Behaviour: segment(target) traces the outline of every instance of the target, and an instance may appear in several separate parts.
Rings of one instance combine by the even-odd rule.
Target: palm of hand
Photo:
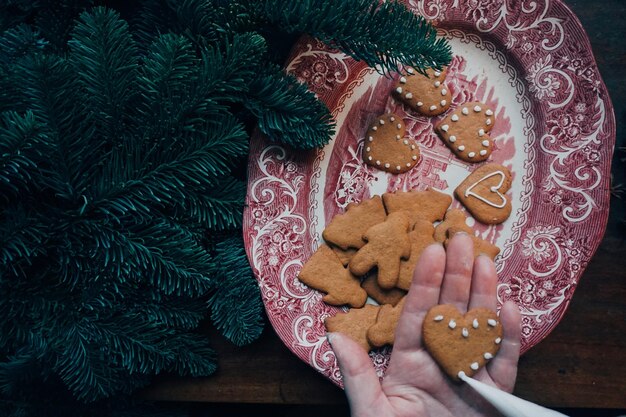
[[[381,384],[368,356],[362,348],[346,336],[339,334],[331,334],[330,338],[344,378],[344,384],[352,412],[353,417],[380,416],[431,416],[435,417],[456,416],[477,416],[498,415],[495,411],[475,394],[467,385],[454,383],[446,376],[423,346],[421,338],[421,329],[424,316],[431,307],[438,304],[454,304],[463,312],[476,307],[485,307],[495,310],[497,276],[493,262],[483,255],[474,261],[472,243],[468,236],[456,235],[451,241],[446,253],[441,245],[434,245],[426,249],[416,267],[413,281],[397,328],[394,346],[389,367]],[[473,377],[479,380],[509,392],[513,389],[516,376],[520,342],[520,315],[516,305],[509,302],[503,306],[500,316],[504,329],[504,336],[500,351],[494,359]]]

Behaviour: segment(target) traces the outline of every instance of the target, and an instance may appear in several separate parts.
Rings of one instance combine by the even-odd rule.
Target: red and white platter
[[[584,269],[602,239],[608,215],[611,159],[615,141],[615,121],[611,103],[595,62],[587,36],[574,14],[560,0],[407,0],[407,7],[433,22],[441,36],[449,41],[453,54],[446,82],[452,93],[452,108],[469,101],[484,101],[494,111],[497,120],[491,133],[495,145],[490,160],[509,167],[513,174],[512,216],[498,227],[470,223],[481,237],[497,244],[502,250],[496,261],[499,276],[498,301],[515,300],[522,312],[522,352],[526,351],[550,333],[564,315]],[[322,303],[322,294],[303,285],[296,277],[302,266],[320,244],[322,230],[334,215],[343,212],[347,204],[389,191],[434,188],[450,193],[475,167],[456,158],[432,130],[438,118],[431,119],[417,115],[389,96],[394,80],[336,50],[308,37],[298,41],[286,68],[313,91],[329,107],[337,123],[336,135],[326,147],[308,152],[296,151],[255,135],[251,143],[247,205],[244,215],[244,238],[249,259],[259,283],[269,320],[282,341],[300,358],[341,386],[341,378],[332,350],[326,340],[324,320],[341,309]],[[416,167],[404,174],[392,175],[364,165],[361,155],[365,130],[371,121],[383,112],[393,112],[403,117],[409,135],[418,141],[422,155]],[[380,376],[384,374],[390,355],[390,348],[369,353]]]

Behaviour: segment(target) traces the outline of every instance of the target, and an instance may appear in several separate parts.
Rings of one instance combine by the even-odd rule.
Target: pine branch
[[[421,17],[414,14],[396,0],[381,3],[377,0],[245,0],[246,6],[266,19],[269,24],[277,26],[290,33],[307,33],[351,55],[358,60],[362,60],[372,67],[380,66],[383,71],[396,71],[399,65],[409,65],[419,69],[430,67],[440,67],[449,63],[451,56],[450,48],[444,39],[436,39],[436,30]]]
[[[240,238],[233,238],[217,244],[217,257],[220,261],[219,277],[221,281],[220,285],[210,300],[211,306],[211,319],[216,326],[229,340],[240,346],[251,342],[259,337],[263,329],[263,308],[257,284],[253,276]]]
[[[274,141],[285,143],[298,148],[308,149],[321,146],[327,143],[334,132],[334,122],[327,107],[310,92],[305,85],[299,83],[293,76],[285,74],[280,68],[272,67],[272,69],[256,77],[250,84],[249,98],[243,103],[258,119],[258,126],[261,131]]]
[[[91,111],[99,132],[112,144],[117,144],[123,138],[126,125],[130,123],[130,116],[132,112],[132,102],[137,94],[135,84],[137,76],[138,56],[137,49],[126,22],[120,18],[118,12],[99,7],[87,12],[82,13],[78,23],[72,33],[72,38],[68,43],[71,52],[69,60],[78,76],[78,81],[88,97],[86,104]]]

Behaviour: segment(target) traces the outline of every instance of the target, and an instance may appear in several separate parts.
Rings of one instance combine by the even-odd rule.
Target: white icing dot
[[[452,135],[449,137],[449,141],[452,143],[456,142],[457,139],[456,136]]]
[[[462,378],[466,377],[466,373],[463,371],[459,371],[457,375],[459,379],[464,379]]]
[[[468,329],[463,327],[462,332],[463,337],[467,338],[469,335]]]
[[[491,125],[492,122],[491,119],[486,119],[486,122],[485,122],[487,126]]]
[[[407,68],[407,73],[412,74],[414,74],[414,70],[411,68]]]
[[[468,155],[469,158],[471,158],[475,157],[476,153],[475,155],[475,152],[469,152]]]
[[[445,124],[441,126],[441,130],[445,132],[447,132],[449,129],[449,125]]]
[[[401,129],[402,127],[401,123],[398,123],[397,125],[397,129]]]
[[[385,168],[390,168],[390,164],[388,163],[386,163],[384,164]]]
[[[374,138],[371,136],[369,136],[368,139],[369,142],[373,142]]]
[[[401,138],[401,136],[400,135],[396,135],[396,140],[400,140]]]
[[[396,168],[398,171],[401,170],[401,166],[399,165],[397,166],[396,167]]]
[[[457,148],[459,152],[460,150],[461,152],[465,150],[465,147],[466,146],[462,145]]]
[[[433,111],[437,109],[437,106],[436,105],[432,105],[431,107],[430,105],[430,110]]]
[[[411,149],[414,150],[416,149],[415,145],[411,145]]]
[[[451,319],[448,324],[448,325],[450,329],[454,329],[456,326],[456,322],[452,319]]]
[[[459,119],[458,115],[455,114],[451,116],[451,120],[454,122],[458,121]]]
[[[434,84],[435,87],[438,88],[441,86],[441,82],[440,81],[436,81]]]
[[[485,132],[484,129],[479,129],[478,134],[480,137],[484,136]]]
[[[479,112],[482,110],[480,106],[476,105],[473,110],[478,113]]]
[[[484,150],[482,150],[478,153],[482,156],[485,156],[487,153],[487,151],[483,149]]]
[[[475,318],[472,323],[473,328],[476,329],[479,327],[479,324],[477,319]]]
[[[406,99],[412,99],[413,97],[412,93],[408,93],[405,95]]]
[[[435,77],[437,77],[441,76],[441,72],[439,71],[435,71],[434,74]]]
[[[482,143],[483,146],[485,147],[489,147],[489,141],[487,140],[483,140]]]
[[[445,88],[441,90],[441,95],[443,96],[447,95],[447,91]]]
[[[442,107],[446,106],[447,102],[446,100],[441,100],[440,104]]]
[[[403,90],[402,87],[397,87],[395,91],[400,94],[404,91]]]
[[[469,110],[465,107],[462,109],[462,113],[465,115],[468,115],[469,114]]]
[[[497,344],[500,344],[502,340],[499,336],[498,338],[496,338],[494,342]]]
[[[372,159],[372,156],[369,156],[368,159],[370,161],[372,161],[373,157]]]
[[[407,82],[407,79],[405,77],[401,77],[400,79],[400,83],[404,83],[403,84]]]
[[[395,117],[391,116],[389,120],[392,122],[395,121]]]
[[[408,167],[411,167],[411,163],[406,163],[407,168]]]
[[[498,324],[497,323],[495,319],[488,319],[488,321],[487,321],[489,326],[494,327]]]
[[[373,126],[372,129],[373,131],[377,131],[378,127],[377,129],[377,126]]]
[[[381,163],[378,159],[376,162],[376,165],[380,165]]]
[[[489,360],[493,358],[493,355],[491,353],[487,352],[485,353],[484,353],[483,357],[487,360]]]
[[[476,362],[475,362],[471,364],[470,367],[473,370],[478,370],[479,368],[479,364]]]
[[[366,149],[367,152],[370,152],[371,150],[370,146],[369,148],[368,146]]]
[[[417,103],[417,107],[419,107],[423,106],[423,102],[418,101]]]
[[[379,120],[380,125],[384,125],[385,123],[386,122],[382,119]]]
[[[403,142],[406,146],[407,145],[409,144],[408,140],[404,140]]]
[[[413,155],[412,158],[413,160],[417,160],[418,159],[417,155]]]
[[[491,109],[487,109],[489,110],[486,110],[486,114],[487,116],[491,116],[493,115],[493,111]]]

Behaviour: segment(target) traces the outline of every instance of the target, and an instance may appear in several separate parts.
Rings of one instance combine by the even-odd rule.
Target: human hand
[[[472,239],[464,234],[456,234],[451,240],[446,252],[441,245],[432,245],[425,249],[416,267],[412,283],[395,334],[395,340],[389,366],[384,379],[380,382],[368,355],[359,345],[348,337],[339,333],[329,333],[329,340],[336,355],[353,417],[408,417],[485,416],[500,415],[488,403],[484,401],[467,385],[455,383],[444,374],[425,348],[422,339],[422,322],[428,310],[437,304],[453,304],[463,313],[478,306],[496,310],[496,295],[497,275],[493,261],[488,256],[480,256],[474,260]],[[520,314],[515,302],[506,302],[502,308],[499,316],[505,333],[498,355],[475,374],[474,378],[508,392],[512,392],[516,378],[520,347]]]

